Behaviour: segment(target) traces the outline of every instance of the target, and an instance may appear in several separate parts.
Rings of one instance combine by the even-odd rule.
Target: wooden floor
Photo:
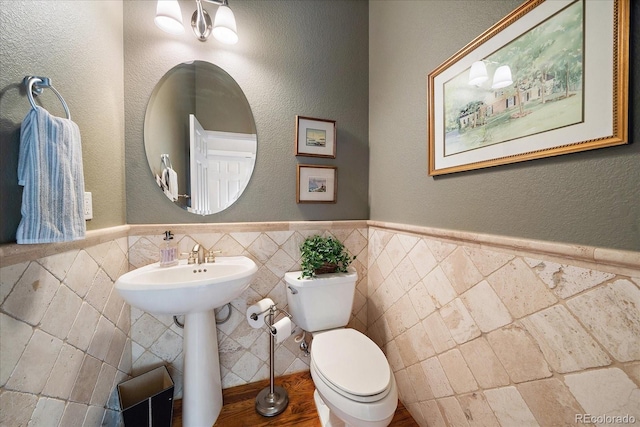
[[[267,380],[223,390],[223,398],[224,404],[220,414],[214,426],[218,427],[251,427],[274,426],[321,427],[313,398],[314,386],[309,372],[302,372],[277,378],[275,384],[283,387],[287,390],[290,400],[288,406],[283,413],[274,417],[263,417],[255,412],[255,399],[259,391],[269,386],[269,381]],[[411,427],[418,426],[401,402],[398,402],[398,407],[390,425],[394,427]],[[173,427],[182,427],[182,401],[177,399],[174,403]]]

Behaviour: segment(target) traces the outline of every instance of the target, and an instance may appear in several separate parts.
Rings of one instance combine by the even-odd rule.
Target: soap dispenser
[[[178,264],[178,252],[176,243],[173,241],[174,237],[170,231],[165,231],[165,236],[161,245],[160,250],[160,259],[159,263],[160,267],[165,267],[172,266]]]

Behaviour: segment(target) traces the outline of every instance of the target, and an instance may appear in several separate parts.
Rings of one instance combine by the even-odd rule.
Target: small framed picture
[[[295,156],[321,157],[326,158],[336,158],[336,122],[333,120],[320,119],[296,115],[296,129]]]
[[[298,164],[297,169],[297,183],[296,187],[297,191],[297,203],[336,203],[337,199],[337,167],[333,166],[317,165],[310,165]]]

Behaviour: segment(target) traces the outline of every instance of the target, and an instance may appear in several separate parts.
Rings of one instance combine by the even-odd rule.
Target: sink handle
[[[223,252],[221,250],[217,250],[215,251],[211,250],[210,252],[209,250],[205,258],[205,262],[208,263],[215,263],[215,254],[219,254]]]

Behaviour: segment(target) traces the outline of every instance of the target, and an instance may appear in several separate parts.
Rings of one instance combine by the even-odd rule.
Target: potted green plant
[[[350,255],[342,243],[334,237],[324,237],[317,235],[306,238],[300,247],[301,255],[302,278],[310,278],[314,277],[318,274],[322,274],[338,272],[347,272],[348,267],[356,257]]]

